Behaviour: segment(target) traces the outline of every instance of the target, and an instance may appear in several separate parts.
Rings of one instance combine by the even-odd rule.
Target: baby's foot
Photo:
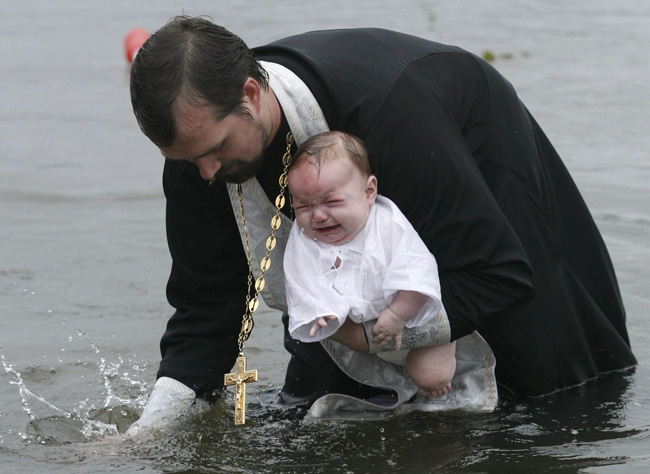
[[[446,386],[441,389],[427,392],[428,395],[433,398],[439,398],[447,394],[451,389],[451,383],[448,383]]]

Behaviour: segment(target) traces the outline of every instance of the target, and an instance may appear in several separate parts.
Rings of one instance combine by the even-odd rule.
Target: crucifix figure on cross
[[[246,370],[246,358],[242,352],[240,352],[236,360],[234,373],[225,374],[224,379],[224,386],[235,385],[235,425],[240,425],[245,424],[246,383],[257,382],[257,370]]]

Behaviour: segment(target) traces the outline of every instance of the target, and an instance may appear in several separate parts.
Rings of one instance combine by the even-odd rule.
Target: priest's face
[[[207,180],[217,177],[227,182],[240,184],[254,176],[261,167],[263,159],[263,152],[269,142],[269,135],[263,126],[259,117],[252,113],[233,113],[218,121],[212,109],[207,106],[195,106],[182,103],[176,105],[177,111],[176,115],[177,129],[176,138],[170,146],[160,148],[163,155],[169,159],[190,161],[197,166],[202,177]]]
[[[288,182],[297,223],[301,231],[308,237],[329,244],[339,245],[349,241],[363,229],[367,221],[370,210],[375,201],[377,190],[377,179],[373,176],[366,176],[354,165],[349,157],[330,155],[321,161],[320,171],[312,160],[307,160],[289,173]]]

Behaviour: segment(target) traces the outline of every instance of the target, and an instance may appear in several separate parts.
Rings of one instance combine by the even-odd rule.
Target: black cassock
[[[623,304],[607,249],[576,186],[548,139],[517,96],[511,85],[489,64],[464,50],[376,28],[312,32],[284,39],[255,49],[260,59],[281,64],[294,72],[306,83],[321,106],[330,128],[351,133],[365,140],[381,194],[393,200],[406,215],[438,261],[443,301],[449,317],[453,340],[478,329],[497,357],[496,376],[502,393],[542,395],[586,381],[603,373],[632,366],[637,363],[630,349]],[[180,380],[204,396],[221,385],[235,358],[246,284],[246,261],[224,183],[208,187],[192,164],[168,161],[163,178],[167,200],[167,230],[173,266],[168,286],[168,299],[177,309],[161,342],[163,358],[159,373]],[[327,392],[343,392],[363,397],[373,391],[351,381],[337,369],[318,344],[297,344],[285,335],[285,345],[291,353],[284,394],[313,399]],[[276,197],[287,125],[285,121],[266,153],[265,165],[258,178],[272,202]]]

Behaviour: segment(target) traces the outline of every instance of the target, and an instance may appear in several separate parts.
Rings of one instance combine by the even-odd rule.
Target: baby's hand
[[[401,348],[402,332],[405,322],[388,307],[380,313],[376,323],[372,326],[372,332],[375,336],[372,341],[379,343],[378,347],[381,348],[390,342],[393,337],[395,337],[395,350],[399,350]]]
[[[316,319],[310,331],[309,335],[310,337],[314,337],[321,327],[322,328],[323,328],[327,326],[329,320],[335,320],[336,316],[332,315],[328,315],[330,316],[319,317]]]

